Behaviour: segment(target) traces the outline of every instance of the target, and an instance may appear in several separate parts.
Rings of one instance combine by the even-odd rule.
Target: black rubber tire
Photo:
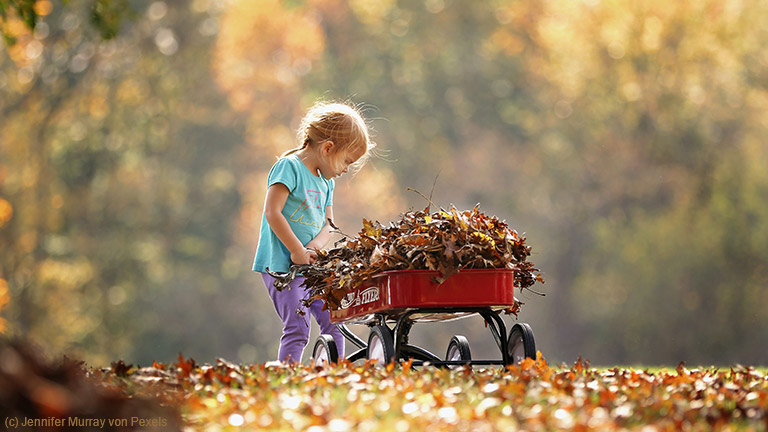
[[[372,328],[368,339],[367,358],[373,360],[377,360],[378,365],[385,365],[396,361],[395,350],[392,332],[385,326],[377,325]]]
[[[334,364],[338,362],[338,350],[335,341],[331,335],[325,334],[321,334],[316,341],[313,351],[312,360],[318,365],[326,362],[330,364]]]
[[[446,361],[466,361],[468,364],[471,360],[471,352],[468,340],[464,335],[454,335],[449,343],[446,353]]]
[[[523,359],[528,358],[535,359],[537,354],[533,332],[530,326],[526,323],[517,323],[511,328],[508,340],[507,347],[508,360],[512,364],[519,364]]]

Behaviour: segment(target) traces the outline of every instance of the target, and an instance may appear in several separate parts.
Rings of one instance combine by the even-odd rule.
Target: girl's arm
[[[316,255],[314,251],[308,250],[300,241],[292,230],[282,211],[290,191],[283,183],[276,183],[268,188],[265,203],[265,217],[272,230],[277,236],[280,241],[287,247],[291,254],[290,258],[293,263],[298,264],[311,264],[314,260]]]
[[[312,249],[317,250],[321,249],[328,243],[332,236],[332,228],[329,222],[326,219],[326,223],[316,237],[311,240],[306,246],[307,249]],[[332,220],[333,220],[333,215],[332,206],[326,206],[326,218]]]

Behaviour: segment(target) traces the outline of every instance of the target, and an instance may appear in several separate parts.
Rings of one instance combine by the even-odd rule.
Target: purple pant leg
[[[303,278],[297,278],[290,284],[290,288],[279,291],[274,287],[275,278],[265,273],[261,273],[276,311],[282,322],[283,328],[278,355],[278,360],[285,361],[301,362],[302,354],[307,343],[310,331],[308,317],[299,315],[296,311],[301,305],[300,301],[304,296],[305,290],[299,286],[303,282]]]
[[[328,310],[323,311],[322,308],[324,303],[320,300],[315,300],[310,307],[311,312],[319,326],[321,334],[328,334],[332,336],[336,344],[338,352],[339,359],[345,358],[345,339],[343,335],[336,325],[330,322],[330,314]]]
[[[285,361],[301,362],[303,351],[307,344],[310,331],[308,315],[303,316],[297,313],[298,307],[307,312],[301,301],[306,295],[306,291],[301,285],[305,278],[297,277],[284,291],[277,291],[274,287],[274,278],[265,273],[261,274],[267,287],[269,295],[283,324],[283,333],[281,337],[278,360]],[[318,323],[321,333],[332,335],[336,343],[340,359],[344,354],[344,337],[335,325],[330,323],[330,315],[328,311],[322,311],[322,302],[318,300],[312,304],[309,311]]]

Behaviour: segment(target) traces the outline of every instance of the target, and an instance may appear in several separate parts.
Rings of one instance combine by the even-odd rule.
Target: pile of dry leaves
[[[430,213],[430,206],[422,211],[410,211],[402,214],[399,221],[390,223],[388,227],[363,219],[363,228],[356,237],[337,242],[336,247],[327,251],[318,251],[316,263],[309,266],[295,266],[292,270],[293,276],[299,271],[306,279],[305,286],[311,290],[308,302],[318,299],[324,300],[329,308],[336,309],[348,292],[371,280],[374,275],[391,270],[433,270],[439,272],[435,282],[440,283],[462,269],[494,268],[515,270],[514,285],[520,289],[529,289],[536,281],[544,283],[541,275],[528,258],[532,249],[524,243],[526,238],[495,217],[485,215],[475,206],[473,210],[461,211],[452,206],[449,210],[443,209]]]

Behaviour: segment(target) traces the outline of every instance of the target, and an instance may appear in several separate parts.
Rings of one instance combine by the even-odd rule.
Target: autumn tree
[[[760,306],[766,303],[768,152],[766,148],[766,34],[759,28],[768,15],[765,5],[722,0],[675,4],[654,0],[643,2],[500,1],[257,0],[232,2],[149,3],[112,40],[103,40],[95,27],[86,24],[90,4],[73,2],[63,7],[38,1],[36,30],[21,33],[0,55],[0,265],[0,283],[7,280],[8,304],[3,312],[9,330],[50,339],[55,348],[74,346],[106,358],[123,352],[144,360],[184,353],[214,356],[240,352],[242,359],[268,360],[278,330],[249,270],[264,197],[264,179],[276,156],[295,145],[294,131],[303,110],[318,98],[361,101],[383,153],[356,177],[339,181],[334,212],[343,231],[356,232],[362,217],[387,222],[411,206],[423,208],[425,201],[405,188],[434,189],[433,201],[493,213],[526,235],[546,280],[547,298],[528,298],[523,317],[534,325],[538,344],[554,362],[582,355],[596,362],[764,362],[768,318]]]

